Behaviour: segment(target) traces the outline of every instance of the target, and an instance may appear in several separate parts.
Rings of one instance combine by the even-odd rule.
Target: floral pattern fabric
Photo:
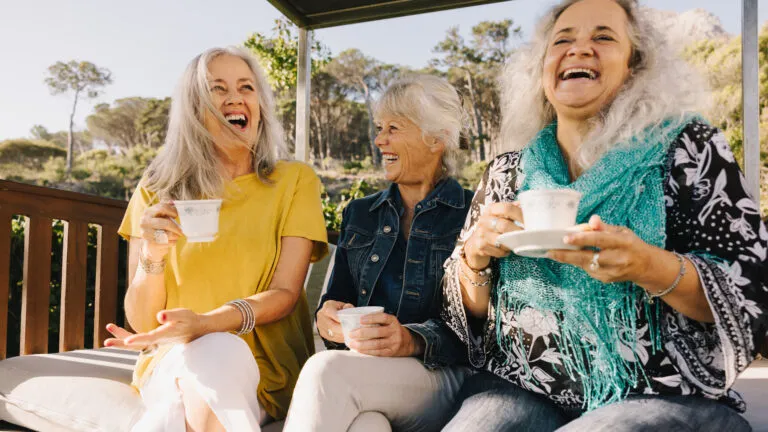
[[[747,191],[745,180],[722,133],[703,122],[694,121],[688,124],[669,149],[669,162],[664,182],[666,211],[666,249],[682,254],[692,262],[697,271],[715,319],[715,323],[702,323],[688,318],[661,302],[662,350],[653,350],[643,304],[637,307],[638,320],[637,331],[637,346],[622,346],[622,353],[628,361],[641,361],[645,375],[630,392],[637,394],[665,394],[698,395],[723,401],[742,412],[746,407],[738,394],[730,389],[740,372],[747,368],[763,343],[768,323],[768,233],[754,201]],[[554,317],[533,309],[527,309],[517,316],[508,311],[500,311],[501,322],[496,322],[495,304],[490,305],[487,319],[480,323],[467,316],[462,303],[458,272],[459,251],[473,232],[475,224],[486,206],[492,203],[513,201],[525,174],[518,151],[500,155],[490,163],[478,188],[455,250],[445,265],[443,319],[467,346],[470,361],[474,367],[485,369],[530,391],[544,395],[557,404],[569,408],[580,408],[584,402],[580,383],[565,372],[554,338],[558,331]],[[506,352],[497,345],[495,326],[501,326],[504,333],[514,337],[522,328],[524,352],[513,345],[512,352]],[[531,367],[524,368],[523,355]]]

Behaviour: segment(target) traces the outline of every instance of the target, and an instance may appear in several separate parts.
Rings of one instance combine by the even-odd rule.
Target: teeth
[[[595,79],[597,74],[593,71],[589,69],[583,68],[571,68],[573,69],[568,69],[562,73],[562,79],[567,79],[572,75],[578,73],[584,73],[588,74],[590,79]]]
[[[246,120],[245,115],[241,114],[229,114],[225,116],[225,119],[229,121],[234,120],[240,120],[244,121]]]
[[[389,162],[393,162],[399,159],[399,157],[395,155],[383,155],[382,157],[384,161]]]

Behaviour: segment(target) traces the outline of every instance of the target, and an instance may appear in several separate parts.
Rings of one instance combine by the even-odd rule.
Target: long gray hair
[[[204,126],[205,112],[211,112],[225,129],[238,137],[241,145],[249,149],[252,155],[254,171],[262,181],[267,181],[277,162],[287,155],[280,124],[276,116],[273,94],[257,61],[249,52],[237,47],[210,48],[194,58],[188,65],[177,86],[171,106],[168,131],[163,149],[147,168],[142,184],[161,199],[194,199],[222,197],[228,177],[219,156],[212,136]],[[222,55],[231,55],[241,58],[249,67],[253,75],[259,102],[260,115],[257,138],[254,142],[250,142],[227,122],[218,107],[214,107],[208,87],[208,66],[212,60]]]
[[[658,126],[666,119],[683,119],[687,115],[706,110],[709,102],[704,81],[677,53],[673,51],[638,6],[636,0],[613,0],[626,11],[628,19],[628,31],[632,49],[629,67],[630,74],[617,96],[593,119],[591,131],[582,143],[575,161],[582,169],[588,168],[610,149],[627,142],[634,135],[650,127]],[[549,10],[539,23],[531,42],[511,56],[500,77],[502,107],[501,144],[506,151],[522,149],[547,125],[556,119],[555,110],[545,97],[542,78],[544,61],[550,35],[558,18],[566,9],[581,0],[565,0]]]

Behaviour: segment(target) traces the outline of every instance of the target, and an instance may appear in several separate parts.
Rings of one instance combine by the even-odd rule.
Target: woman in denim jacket
[[[467,350],[438,318],[442,300],[441,282],[444,262],[450,255],[463,225],[472,199],[472,191],[465,190],[451,176],[456,171],[460,137],[465,117],[458,94],[446,80],[432,76],[420,75],[396,81],[388,88],[377,103],[375,117],[378,133],[375,143],[381,151],[387,180],[393,182],[388,189],[352,202],[345,208],[332,277],[317,313],[317,327],[329,350],[312,356],[301,371],[284,431],[402,430],[413,431],[439,430],[468,371],[461,363],[466,362]],[[351,332],[349,347],[345,346],[337,311],[354,306],[382,306],[385,312],[364,316],[362,323],[379,325]]]

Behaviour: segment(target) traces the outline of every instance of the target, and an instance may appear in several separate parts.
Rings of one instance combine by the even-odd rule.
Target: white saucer
[[[525,230],[503,233],[498,238],[499,243],[516,254],[522,256],[536,258],[541,258],[546,257],[547,251],[554,249],[579,250],[580,247],[563,243],[563,238],[568,234],[582,231],[580,228],[576,227],[561,229],[531,230]]]

